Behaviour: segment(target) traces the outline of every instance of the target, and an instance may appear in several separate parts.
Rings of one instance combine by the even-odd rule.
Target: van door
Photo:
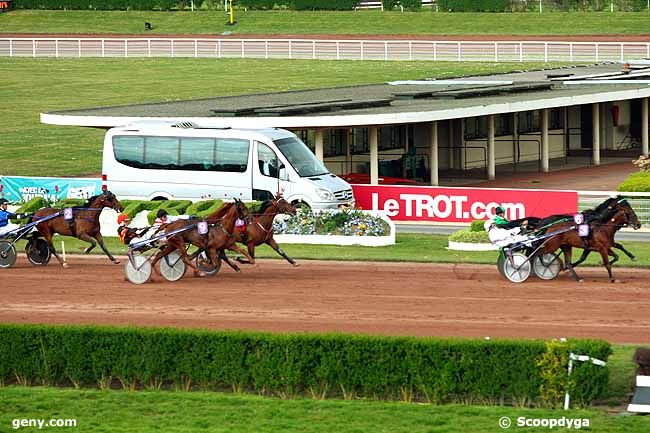
[[[273,198],[282,188],[281,182],[279,178],[281,163],[276,152],[267,145],[256,141],[255,144],[255,149],[257,157],[252,159],[255,161],[253,165],[253,200],[261,201]]]

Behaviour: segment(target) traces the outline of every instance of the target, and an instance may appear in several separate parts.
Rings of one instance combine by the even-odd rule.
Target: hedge
[[[507,12],[511,10],[510,4],[510,0],[438,0],[439,10],[447,12]]]
[[[477,340],[350,335],[287,334],[147,328],[115,328],[88,326],[17,325],[0,324],[0,383],[93,386],[107,387],[119,384],[126,389],[155,388],[220,390],[229,389],[281,396],[309,395],[321,398],[327,397],[401,399],[442,403],[447,402],[516,403],[528,405],[539,403],[542,372],[538,364],[546,352],[544,341]],[[578,386],[571,392],[573,404],[584,405],[604,395],[608,380],[608,369],[580,362],[572,373]],[[607,342],[596,340],[575,340],[567,343],[566,349],[606,360],[612,350]]]
[[[189,9],[190,0],[65,0],[21,0],[13,3],[16,9],[74,10],[159,10],[164,11]],[[239,8],[254,9],[273,9],[277,8],[299,10],[353,10],[359,2],[358,0],[237,0],[235,6]],[[221,9],[222,5],[218,2],[194,3],[209,9]]]
[[[650,172],[637,172],[629,175],[618,187],[618,191],[625,192],[650,192]]]
[[[453,242],[476,243],[490,243],[489,237],[487,232],[483,230],[479,232],[464,229],[455,232],[448,236],[448,240]]]

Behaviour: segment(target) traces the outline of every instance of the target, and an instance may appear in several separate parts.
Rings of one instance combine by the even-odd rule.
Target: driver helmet
[[[164,209],[160,209],[157,211],[156,218],[161,218],[166,217],[168,214],[168,212]]]
[[[505,213],[505,209],[501,206],[498,206],[495,210],[495,214],[498,215],[504,213]]]
[[[123,213],[117,216],[117,223],[121,225],[122,224],[126,222],[130,221],[130,219],[128,215]]]
[[[495,224],[493,220],[487,220],[486,222],[485,220],[484,227],[485,231],[489,231],[491,227]]]

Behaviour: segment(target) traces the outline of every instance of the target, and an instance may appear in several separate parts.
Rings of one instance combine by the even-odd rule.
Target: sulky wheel
[[[33,238],[28,241],[25,250],[25,252],[30,263],[35,266],[44,266],[48,264],[51,258],[51,253],[48,246],[47,242],[43,239],[39,238]]]
[[[497,268],[500,274],[505,277],[504,271],[504,267],[506,259],[505,253],[500,251],[499,256],[497,262]]]
[[[11,268],[15,264],[17,255],[16,250],[14,246],[11,242],[5,241],[0,241],[0,268]]]
[[[521,253],[512,253],[510,257],[505,258],[503,269],[503,275],[510,281],[514,283],[520,283],[525,281],[530,276],[532,268],[531,264],[527,256]]]
[[[553,253],[547,253],[545,254],[538,254],[533,258],[532,263],[533,273],[538,277],[545,280],[551,280],[557,277],[563,267],[563,262],[557,254]]]
[[[164,256],[159,262],[159,269],[162,276],[169,281],[177,281],[182,278],[186,270],[186,266],[181,257],[178,251],[174,251]]]
[[[203,272],[208,276],[215,276],[220,270],[222,262],[221,258],[217,258],[217,263],[213,265],[208,254],[203,250],[198,256],[196,260],[196,264],[198,269]]]
[[[142,284],[146,282],[150,279],[152,271],[151,264],[147,257],[139,253],[132,253],[132,260],[128,259],[125,266],[125,275],[129,281],[135,284]]]

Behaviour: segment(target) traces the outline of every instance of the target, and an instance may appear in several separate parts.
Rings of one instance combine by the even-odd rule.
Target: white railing
[[[345,60],[383,60],[464,61],[516,62],[577,62],[622,61],[633,59],[650,58],[650,42],[570,42],[548,41],[433,41],[411,40],[334,40],[312,39],[261,39],[121,38],[0,38],[0,56],[11,57],[53,57],[57,58],[84,57],[121,57],[125,58],[152,57],[235,58],[296,59]]]
[[[645,230],[650,227],[650,192],[623,192],[587,191],[578,191],[578,204],[579,210],[592,209],[611,196],[621,194],[619,195],[625,196],[637,215]]]

